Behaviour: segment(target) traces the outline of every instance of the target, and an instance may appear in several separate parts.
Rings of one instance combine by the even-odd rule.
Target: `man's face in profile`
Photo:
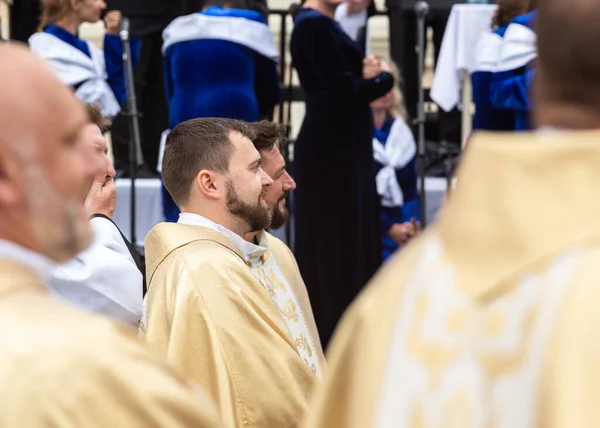
[[[286,163],[278,147],[276,146],[268,150],[262,150],[260,153],[262,159],[264,171],[271,177],[273,183],[268,189],[266,193],[265,199],[268,205],[273,209],[270,228],[273,229],[279,229],[286,223],[289,217],[289,212],[287,206],[287,198],[288,192],[296,188],[296,183],[286,170]]]

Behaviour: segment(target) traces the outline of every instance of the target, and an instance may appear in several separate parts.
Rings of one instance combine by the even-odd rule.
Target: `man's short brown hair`
[[[252,140],[255,147],[259,152],[265,150],[270,150],[275,146],[281,150],[286,139],[286,133],[285,126],[280,124],[264,120],[263,121],[251,123],[251,125],[255,134],[255,138]]]
[[[89,121],[96,125],[103,133],[111,126],[111,121],[102,114],[101,107],[99,103],[85,103],[85,107],[88,115]]]
[[[201,170],[209,170],[222,173],[228,172],[230,160],[234,150],[230,137],[231,133],[238,133],[254,141],[255,135],[252,128],[247,123],[238,120],[222,118],[200,118],[186,121],[175,127],[167,137],[162,165],[162,177],[164,185],[176,204],[180,207],[188,202],[192,183]]]

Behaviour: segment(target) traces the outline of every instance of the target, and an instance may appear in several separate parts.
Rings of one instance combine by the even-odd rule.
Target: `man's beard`
[[[286,199],[288,195],[287,196],[287,191],[278,201],[275,206],[271,216],[271,223],[269,227],[271,229],[277,230],[285,225],[289,218],[289,213],[288,209],[284,206],[281,210],[279,207],[280,202]]]
[[[228,180],[226,183],[227,194],[226,203],[228,211],[235,216],[246,222],[252,232],[260,231],[268,227],[271,221],[271,210],[262,206],[259,199],[257,200],[255,205],[249,204],[242,200],[237,193],[235,187],[232,182]]]
[[[30,166],[27,170],[27,179],[29,191],[29,215],[34,234],[42,246],[41,250],[46,254],[64,261],[74,256],[89,246],[91,242],[92,236],[87,222],[81,224],[80,211],[82,203],[76,199],[69,201],[62,200],[53,188],[48,184],[39,167]],[[47,227],[50,223],[53,227]]]

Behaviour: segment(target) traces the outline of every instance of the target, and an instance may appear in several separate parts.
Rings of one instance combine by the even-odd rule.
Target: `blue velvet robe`
[[[347,36],[335,21],[311,8],[302,8],[297,13],[290,46],[293,62],[305,94],[306,114],[294,148],[294,170],[297,187],[295,191],[295,254],[309,293],[322,341],[326,346],[341,314],[380,266],[382,256],[379,222],[379,200],[376,189],[372,147],[373,123],[369,103],[389,92],[394,84],[393,77],[385,72],[372,79],[362,79],[363,54],[359,45]]]
[[[535,70],[531,62],[512,70],[504,70],[493,74],[490,86],[490,95],[493,106],[498,109],[502,109],[514,112],[515,116],[515,124],[514,129],[518,131],[525,131],[531,129],[530,113],[532,108],[530,97],[530,92],[532,83],[535,76]],[[515,18],[510,25],[518,25],[525,26],[534,32],[534,25],[537,11]]]
[[[473,92],[473,99],[475,106],[475,113],[473,119],[473,130],[508,131],[514,129],[515,123],[514,112],[504,109],[499,109],[494,106],[491,99],[491,85],[493,74],[493,70],[489,68],[475,69],[471,76]],[[493,31],[494,34],[502,38],[508,26],[503,26]],[[475,63],[484,62],[483,59],[477,58]],[[496,43],[494,40],[486,39],[481,39],[492,43]],[[489,49],[494,49],[495,46],[485,46]]]
[[[169,111],[169,121],[171,130],[180,123],[190,119],[204,117],[219,117],[239,119],[250,122],[258,121],[269,114],[281,98],[281,88],[276,62],[259,54],[248,47],[226,40],[212,38],[191,40],[173,44],[164,51],[165,87]],[[226,18],[237,17],[266,24],[262,15],[255,11],[222,8],[217,5],[199,13],[203,15]],[[163,210],[166,221],[177,222],[179,210],[163,186]]]

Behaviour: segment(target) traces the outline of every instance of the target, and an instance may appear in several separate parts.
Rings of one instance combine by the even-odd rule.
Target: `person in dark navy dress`
[[[337,322],[345,309],[380,266],[382,254],[379,227],[379,209],[373,161],[373,122],[369,103],[384,95],[393,87],[394,81],[390,73],[382,69],[381,62],[373,58],[365,59],[360,47],[346,35],[333,18],[339,0],[308,0],[297,12],[290,46],[292,59],[305,94],[306,114],[295,145],[294,154],[296,188],[295,251],[300,270],[308,288],[323,345],[326,346]]]

